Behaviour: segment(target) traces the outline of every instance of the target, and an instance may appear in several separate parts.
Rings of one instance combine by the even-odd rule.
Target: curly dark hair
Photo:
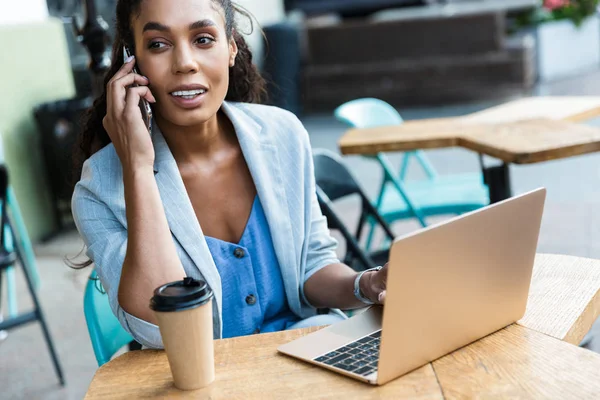
[[[75,178],[80,176],[83,164],[90,156],[110,143],[110,139],[103,125],[102,121],[107,111],[106,85],[109,81],[120,68],[124,62],[122,48],[125,44],[135,55],[135,46],[133,34],[131,27],[131,18],[134,13],[139,13],[141,0],[119,0],[116,6],[116,31],[112,49],[112,63],[104,78],[104,89],[100,96],[95,100],[92,106],[83,117],[83,129],[75,150],[74,158]],[[229,71],[229,87],[225,100],[238,102],[261,103],[266,97],[266,90],[265,81],[252,61],[253,55],[244,38],[237,28],[236,23],[236,15],[239,14],[249,19],[252,29],[252,17],[248,12],[230,0],[210,0],[222,9],[224,14],[226,34],[228,39],[234,38],[238,48],[235,65]]]

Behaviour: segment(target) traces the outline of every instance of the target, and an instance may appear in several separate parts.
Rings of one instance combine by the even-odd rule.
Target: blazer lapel
[[[219,317],[221,313],[222,297],[221,279],[203,234],[179,171],[177,164],[165,140],[156,125],[153,130],[153,140],[155,151],[155,162],[154,166],[155,176],[170,230],[208,284],[213,289]]]
[[[233,124],[245,159],[252,177],[268,223],[275,251],[280,267],[288,300],[298,298],[299,294],[298,288],[299,284],[298,270],[295,259],[295,243],[293,238],[289,206],[287,197],[277,149],[270,139],[267,133],[261,135],[262,127],[241,110],[237,108],[234,104],[224,103],[223,109]]]

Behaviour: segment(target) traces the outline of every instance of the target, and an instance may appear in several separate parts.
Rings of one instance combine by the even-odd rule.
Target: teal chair
[[[134,340],[122,327],[110,308],[108,297],[102,287],[95,270],[91,274],[87,283],[84,296],[84,313],[93,349],[99,366],[109,361],[114,354],[120,349]]]
[[[483,180],[482,173],[454,175],[438,175],[422,150],[404,152],[399,173],[396,173],[388,159],[383,153],[367,156],[377,161],[382,168],[383,180],[374,206],[382,217],[389,223],[408,218],[416,218],[423,227],[427,226],[426,217],[438,215],[456,215],[475,210],[489,204],[489,191]],[[403,123],[402,117],[392,106],[382,100],[371,98],[364,98],[345,103],[337,108],[334,113],[336,118],[354,128],[369,128],[373,127],[399,125]],[[413,180],[406,179],[410,163],[414,159],[425,173],[425,179]],[[374,221],[370,221],[370,229],[365,247],[370,250],[375,225]]]

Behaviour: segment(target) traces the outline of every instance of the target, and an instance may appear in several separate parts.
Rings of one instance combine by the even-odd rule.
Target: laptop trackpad
[[[338,322],[325,329],[329,332],[334,333],[354,340],[372,333],[381,329],[382,325],[382,320],[383,308],[379,306],[373,306],[367,310],[346,320]]]
[[[328,327],[312,333],[285,344],[278,347],[279,351],[286,354],[306,359],[313,359],[344,345],[381,329],[382,313],[382,308],[378,306],[369,309],[349,319],[338,322]]]

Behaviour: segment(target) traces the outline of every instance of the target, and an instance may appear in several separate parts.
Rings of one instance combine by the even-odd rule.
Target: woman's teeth
[[[195,90],[177,91],[171,93],[171,95],[185,99],[192,99],[197,96],[205,93],[206,91],[207,90],[200,89],[199,90]]]

